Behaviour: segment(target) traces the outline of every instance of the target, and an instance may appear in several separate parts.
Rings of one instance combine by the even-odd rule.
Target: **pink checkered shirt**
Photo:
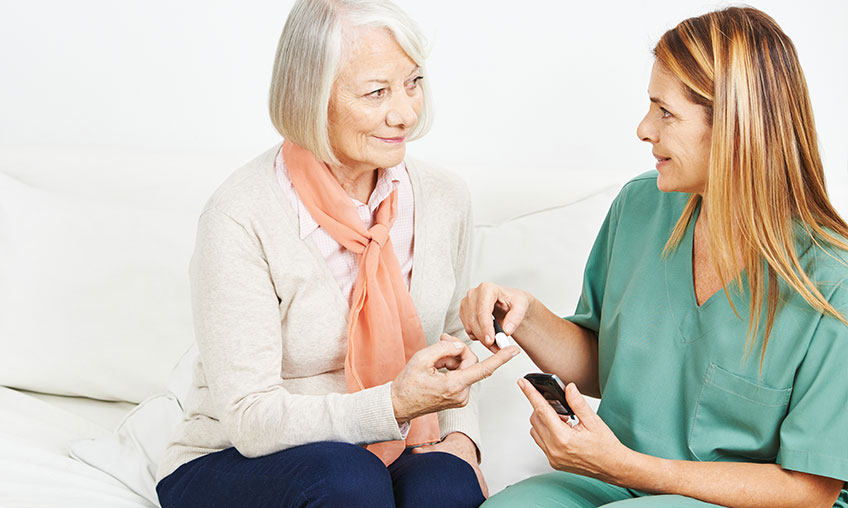
[[[414,202],[411,182],[404,163],[390,168],[378,170],[378,180],[375,188],[370,196],[367,204],[350,197],[367,230],[372,226],[374,215],[381,202],[389,196],[393,190],[398,189],[398,215],[390,231],[390,236],[405,282],[409,288],[413,259],[414,225]],[[359,260],[357,255],[341,246],[313,218],[297,194],[291,181],[286,168],[281,148],[276,157],[275,166],[277,179],[284,193],[297,213],[299,220],[300,239],[311,237],[326,261],[327,265],[350,304],[354,285],[358,272]]]

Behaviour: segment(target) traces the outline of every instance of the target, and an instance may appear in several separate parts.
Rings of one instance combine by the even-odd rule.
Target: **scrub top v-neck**
[[[779,463],[785,468],[848,481],[848,327],[836,319],[814,311],[800,296],[781,285],[785,302],[780,307],[761,367],[762,333],[746,351],[750,294],[743,272],[741,290],[720,290],[698,307],[692,277],[692,246],[695,220],[691,220],[678,247],[664,257],[662,251],[690,195],[658,191],[655,171],[629,181],[614,202],[596,240],[585,269],[583,291],[575,315],[565,318],[599,334],[599,376],[602,398],[598,413],[625,446],[654,456],[683,460]],[[848,310],[848,253],[800,243],[801,264],[826,298],[845,316]],[[729,294],[739,314],[735,314],[728,300]]]

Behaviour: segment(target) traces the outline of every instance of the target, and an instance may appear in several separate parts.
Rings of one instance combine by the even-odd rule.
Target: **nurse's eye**
[[[366,97],[373,98],[381,98],[385,96],[387,92],[387,88],[381,88],[372,91],[367,94],[366,93]]]
[[[662,118],[670,118],[674,116],[669,112],[669,111],[664,108],[661,107],[660,109],[662,113]]]

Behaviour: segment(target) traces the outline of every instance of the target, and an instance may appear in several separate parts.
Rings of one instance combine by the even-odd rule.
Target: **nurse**
[[[468,292],[459,311],[467,332],[495,352],[492,313],[541,369],[569,382],[565,393],[581,422],[573,427],[557,416],[536,390],[520,379],[519,385],[533,406],[531,435],[557,471],[521,481],[489,499],[484,507],[706,507],[848,507],[848,493],[843,489],[848,473],[848,228],[828,200],[807,87],[793,44],[769,16],[752,8],[730,8],[686,20],[663,36],[653,51],[656,58],[648,88],[650,107],[636,133],[652,146],[658,168],[627,183],[612,205],[587,262],[581,299],[574,315],[561,320],[527,292],[485,283]],[[582,399],[581,393],[603,398],[596,415]]]

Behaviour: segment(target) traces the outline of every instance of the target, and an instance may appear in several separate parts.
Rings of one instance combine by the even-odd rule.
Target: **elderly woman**
[[[756,9],[731,8],[681,22],[660,39],[648,90],[650,106],[636,133],[652,146],[658,169],[626,184],[609,211],[586,265],[582,297],[574,316],[560,320],[526,292],[485,283],[469,293],[460,311],[468,332],[493,349],[492,311],[539,367],[569,382],[565,395],[580,423],[562,420],[526,381],[518,381],[533,407],[531,435],[558,471],[522,481],[487,500],[485,507],[815,507],[848,506],[843,484],[848,478],[848,241],[848,229],[827,198],[808,92],[793,44],[772,19]],[[596,415],[582,398],[580,392],[603,397]]]
[[[457,179],[427,166],[404,161],[406,141],[427,131],[429,103],[424,79],[423,41],[414,23],[388,0],[299,0],[294,6],[280,38],[271,90],[270,115],[285,141],[235,172],[213,195],[201,216],[191,276],[199,359],[184,419],[159,468],[157,491],[163,508],[220,507],[477,507],[487,491],[478,467],[478,426],[469,388],[517,353],[516,347],[479,362],[462,341],[446,334],[463,333],[457,310],[465,292],[471,222],[467,193]]]

